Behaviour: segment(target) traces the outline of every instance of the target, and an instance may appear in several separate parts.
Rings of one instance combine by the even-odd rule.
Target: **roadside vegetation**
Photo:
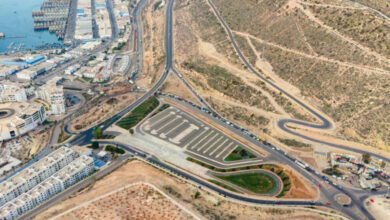
[[[218,168],[206,163],[200,161],[190,157],[187,157],[187,160],[195,163],[199,165],[207,168],[213,171],[224,173],[233,172],[237,171],[250,170],[263,169],[268,170],[274,173],[280,177],[282,181],[283,185],[282,191],[277,196],[278,198],[282,197],[290,190],[291,186],[291,181],[289,176],[282,168],[277,165],[273,164],[263,164],[248,166],[224,169],[225,168]]]
[[[62,122],[60,128],[60,134],[59,134],[57,142],[60,143],[62,143],[69,139],[72,136],[68,134],[64,131],[64,122]]]
[[[216,90],[227,96],[237,100],[250,106],[255,106],[261,109],[272,112],[276,111],[275,109],[266,97],[259,91],[243,82],[242,79],[234,75],[227,70],[223,68],[216,65],[212,65],[208,64],[201,60],[193,62],[184,62],[182,67],[190,71],[195,71],[205,76],[207,81],[207,85]]]
[[[216,180],[210,179],[209,182],[211,182],[221,187],[231,191],[234,192],[239,193],[239,191],[232,187],[225,184],[221,182]]]
[[[256,158],[256,157],[253,153],[248,150],[241,147],[238,147],[232,151],[224,160],[227,161],[245,160],[246,159]]]
[[[297,147],[303,147],[307,148],[312,146],[310,144],[306,144],[298,141],[294,139],[285,139],[279,138],[278,140],[282,143],[288,145],[288,146]]]
[[[237,174],[226,176],[216,176],[216,177],[226,181],[257,194],[267,194],[272,192],[276,189],[277,185],[276,180],[275,180],[269,175],[262,173],[246,173],[244,174]]]
[[[153,116],[161,112],[170,107],[170,105],[168,104],[163,104],[160,108],[155,111],[152,116]]]
[[[133,127],[141,121],[159,105],[159,101],[157,100],[155,96],[152,96],[146,100],[138,106],[132,111],[118,122],[115,124],[118,126],[127,130],[128,130]]]
[[[108,145],[105,147],[105,151],[107,151],[113,153],[124,154],[125,152],[124,150],[118,147],[112,146],[113,145]]]

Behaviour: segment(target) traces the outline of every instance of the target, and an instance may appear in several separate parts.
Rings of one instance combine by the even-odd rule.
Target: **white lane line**
[[[190,145],[196,140],[197,140],[198,137],[202,135],[210,129],[207,127],[205,127],[203,132],[200,133],[202,134],[199,134],[194,138],[187,144],[183,147],[186,148]]]
[[[170,112],[161,118],[156,121],[152,123],[151,124],[150,126],[152,127],[159,123],[160,122],[166,119],[166,118],[176,114],[174,111],[170,111]],[[149,121],[150,123],[150,120]]]
[[[181,117],[180,115],[176,115],[174,119],[164,125],[158,129],[156,129],[158,130],[154,129],[150,132],[153,134],[157,134],[165,128],[173,123],[179,118],[181,118]]]
[[[189,124],[191,125],[182,132],[176,136],[172,138],[169,138],[168,140],[173,143],[178,144],[180,144],[183,138],[190,134],[192,131],[197,130],[200,128],[193,124]]]
[[[206,148],[203,152],[204,154],[208,151],[214,147],[212,146],[215,146],[223,137],[224,139],[224,135],[220,135],[222,136],[218,138],[213,144],[209,145],[210,146]]]
[[[205,139],[210,136],[210,135],[214,133],[214,130],[212,130],[212,131],[200,140],[197,144],[193,145],[192,145],[190,149],[193,149],[195,147]]]
[[[213,155],[220,147],[224,146],[225,143],[229,141],[229,138],[226,138],[226,140],[216,148],[209,154],[209,156]],[[229,143],[232,144],[232,143],[233,142]]]
[[[184,119],[183,121],[179,123],[174,127],[165,133],[161,133],[160,136],[160,137],[165,139],[168,134],[169,136],[169,133],[173,131],[180,126],[188,122],[188,120]]]
[[[226,148],[219,153],[215,158],[219,158],[226,150],[230,151],[229,148],[231,147],[228,147]],[[238,146],[237,144],[234,148],[238,147]]]
[[[207,147],[207,144],[211,142],[214,138],[218,136],[219,134],[217,131],[214,136],[213,136],[208,140],[199,148],[197,148],[197,152],[198,151],[202,150],[206,145]]]

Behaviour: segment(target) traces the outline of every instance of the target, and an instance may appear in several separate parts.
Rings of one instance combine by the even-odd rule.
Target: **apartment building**
[[[84,155],[75,159],[67,165],[55,173],[50,177],[27,192],[26,192],[15,198],[11,201],[7,202],[4,206],[0,207],[0,219],[14,219],[26,212],[34,208],[51,197],[67,188],[90,175],[94,171],[94,167],[93,158]]]
[[[55,115],[60,114],[64,114],[66,110],[65,107],[65,100],[64,96],[63,87],[62,85],[57,85],[57,82],[61,79],[57,77],[56,77],[51,80],[50,80],[44,85],[40,87],[36,90],[36,93],[37,97],[42,99],[46,101],[50,104],[50,109],[49,113]]]
[[[62,187],[65,189],[83,179],[93,172],[94,170],[94,165],[93,160],[90,156],[83,155],[75,160],[63,169],[52,176],[57,179],[62,183]]]
[[[0,206],[10,201],[33,188],[64,167],[73,161],[77,155],[77,154],[72,148],[62,147],[48,155],[29,167],[14,176],[6,181],[0,183]]]
[[[8,82],[2,82],[0,85],[0,103],[11,102],[23,102],[27,101],[27,97],[26,92],[23,86],[16,83]]]

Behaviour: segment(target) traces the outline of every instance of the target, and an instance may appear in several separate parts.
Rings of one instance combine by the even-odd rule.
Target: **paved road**
[[[344,145],[336,144],[329,142],[315,139],[298,133],[291,129],[286,126],[288,124],[294,124],[301,125],[307,127],[326,130],[327,129],[331,129],[333,126],[331,122],[320,114],[314,109],[310,107],[283,89],[275,84],[259,73],[250,65],[242,54],[236,42],[233,37],[230,29],[220,15],[218,11],[211,0],[207,0],[211,6],[211,7],[224,27],[234,47],[240,58],[249,69],[253,73],[258,77],[268,84],[281,92],[291,99],[306,110],[318,118],[321,122],[321,124],[315,124],[308,122],[301,121],[292,119],[282,119],[278,121],[278,127],[284,131],[290,134],[300,137],[304,139],[322,144],[325,144],[334,147],[358,153],[368,153],[389,163],[390,163],[390,159],[381,155],[361,150],[348,146]]]
[[[118,113],[111,118],[97,125],[97,127],[102,127],[103,131],[104,130],[109,127],[116,122],[122,117],[131,111],[140,104],[155,93],[157,90],[163,83],[167,77],[170,70],[172,66],[172,57],[173,53],[172,48],[172,14],[173,0],[168,3],[167,8],[167,14],[165,23],[166,25],[165,37],[166,47],[166,63],[164,71],[162,75],[155,85],[140,98]],[[93,138],[93,128],[91,128],[83,132],[82,132],[70,142],[73,145],[84,145],[90,143]],[[142,4],[144,0],[139,3]],[[137,14],[139,12],[134,12]]]
[[[52,206],[60,202],[71,195],[83,189],[91,184],[98,179],[99,179],[110,173],[126,162],[133,155],[131,154],[125,154],[125,155],[118,157],[118,159],[107,167],[100,171],[92,175],[86,179],[79,182],[64,191],[63,191],[44,202],[35,208],[27,212],[23,215],[17,218],[20,219],[30,219],[46,210]]]
[[[166,66],[162,76],[161,77],[151,90],[149,90],[146,94],[110,119],[98,125],[98,126],[102,126],[103,130],[109,127],[149,97],[154,94],[165,80],[170,70],[172,70],[172,58],[173,54],[172,47],[172,8],[174,0],[170,0],[168,4],[167,9],[165,39],[166,45]],[[223,189],[214,186],[190,174],[186,173],[160,161],[156,157],[146,155],[148,161],[170,170],[192,181],[226,196],[242,201],[260,204],[302,205],[317,205],[322,206],[323,204],[319,202],[301,201],[295,201],[291,200],[287,201],[262,200],[250,198],[241,195],[237,195]],[[232,42],[240,57],[252,72],[269,84],[282,92],[320,119],[323,123],[319,125],[293,120],[286,120],[281,126],[282,129],[286,123],[295,123],[316,128],[324,129],[328,129],[332,127],[331,123],[325,118],[312,109],[265,78],[255,71],[249,64],[242,55],[237,45],[234,40],[230,31],[224,21],[219,17],[225,27]],[[324,188],[320,189],[321,193],[329,201],[333,201],[333,195],[336,193],[343,192],[351,196],[353,200],[352,204],[348,208],[344,208],[332,202],[332,207],[339,210],[354,219],[360,219],[359,210],[370,219],[374,219],[364,208],[358,199],[345,190],[339,190],[333,186],[329,191]],[[315,183],[319,182],[318,177],[315,178],[314,171],[310,171],[304,170],[297,166],[292,160],[287,158],[282,153],[263,146],[257,141],[258,146],[271,152],[274,157],[278,158],[289,166],[296,170],[306,178],[311,179]],[[79,134],[76,138],[71,141],[71,144],[80,145],[89,143],[93,139],[92,128]],[[120,146],[127,150],[131,151],[130,146]],[[254,142],[254,140],[248,138],[248,141]],[[217,12],[214,6],[213,9]],[[209,3],[213,6],[211,2]]]

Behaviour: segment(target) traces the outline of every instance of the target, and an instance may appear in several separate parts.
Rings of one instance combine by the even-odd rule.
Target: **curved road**
[[[390,163],[390,159],[381,155],[347,146],[346,145],[336,144],[329,142],[320,140],[304,135],[298,133],[294,131],[286,126],[288,124],[294,124],[301,125],[307,127],[319,129],[330,129],[333,127],[330,121],[324,117],[314,109],[310,107],[286,91],[272,82],[262,75],[257,72],[249,63],[242,54],[235,40],[234,39],[230,29],[225,22],[214,5],[212,0],[208,0],[209,4],[213,10],[219,20],[223,26],[228,35],[230,40],[234,47],[238,55],[243,62],[248,68],[254,74],[265,82],[291,99],[299,105],[319,119],[321,122],[321,124],[317,124],[291,119],[283,119],[279,120],[277,124],[279,128],[288,133],[310,141],[328,145],[334,147],[358,153],[368,153],[389,163]]]
[[[165,22],[166,28],[165,34],[166,50],[166,65],[163,73],[161,77],[153,87],[139,99],[109,119],[97,125],[104,130],[113,124],[148,98],[153,95],[162,84],[171,70],[177,73],[172,67],[172,59],[173,55],[172,44],[172,9],[174,0],[170,0],[167,6],[166,20]],[[317,202],[293,200],[285,201],[265,200],[249,198],[242,195],[238,195],[217,187],[205,181],[185,172],[171,166],[160,161],[154,157],[145,155],[148,161],[170,170],[205,187],[231,198],[246,202],[261,204],[272,204],[295,205],[303,205],[307,206],[314,205],[323,206],[324,204]],[[242,55],[230,31],[227,26],[220,17],[210,0],[208,0],[223,24],[237,52],[243,61],[253,73],[254,73],[260,78],[288,96],[321,120],[322,124],[318,125],[300,121],[285,119],[280,126],[285,129],[285,123],[294,123],[321,129],[328,129],[332,127],[331,123],[325,118],[315,111],[262,76],[252,68]],[[74,145],[84,145],[90,143],[93,138],[93,127],[77,135],[70,143]],[[357,215],[350,209],[345,209],[342,211],[353,218],[357,218]],[[369,219],[374,219],[363,208],[363,211],[360,203],[355,203],[364,213]],[[129,146],[119,145],[130,152],[134,151]],[[198,95],[197,97],[202,100]],[[140,1],[144,2],[145,0]]]

